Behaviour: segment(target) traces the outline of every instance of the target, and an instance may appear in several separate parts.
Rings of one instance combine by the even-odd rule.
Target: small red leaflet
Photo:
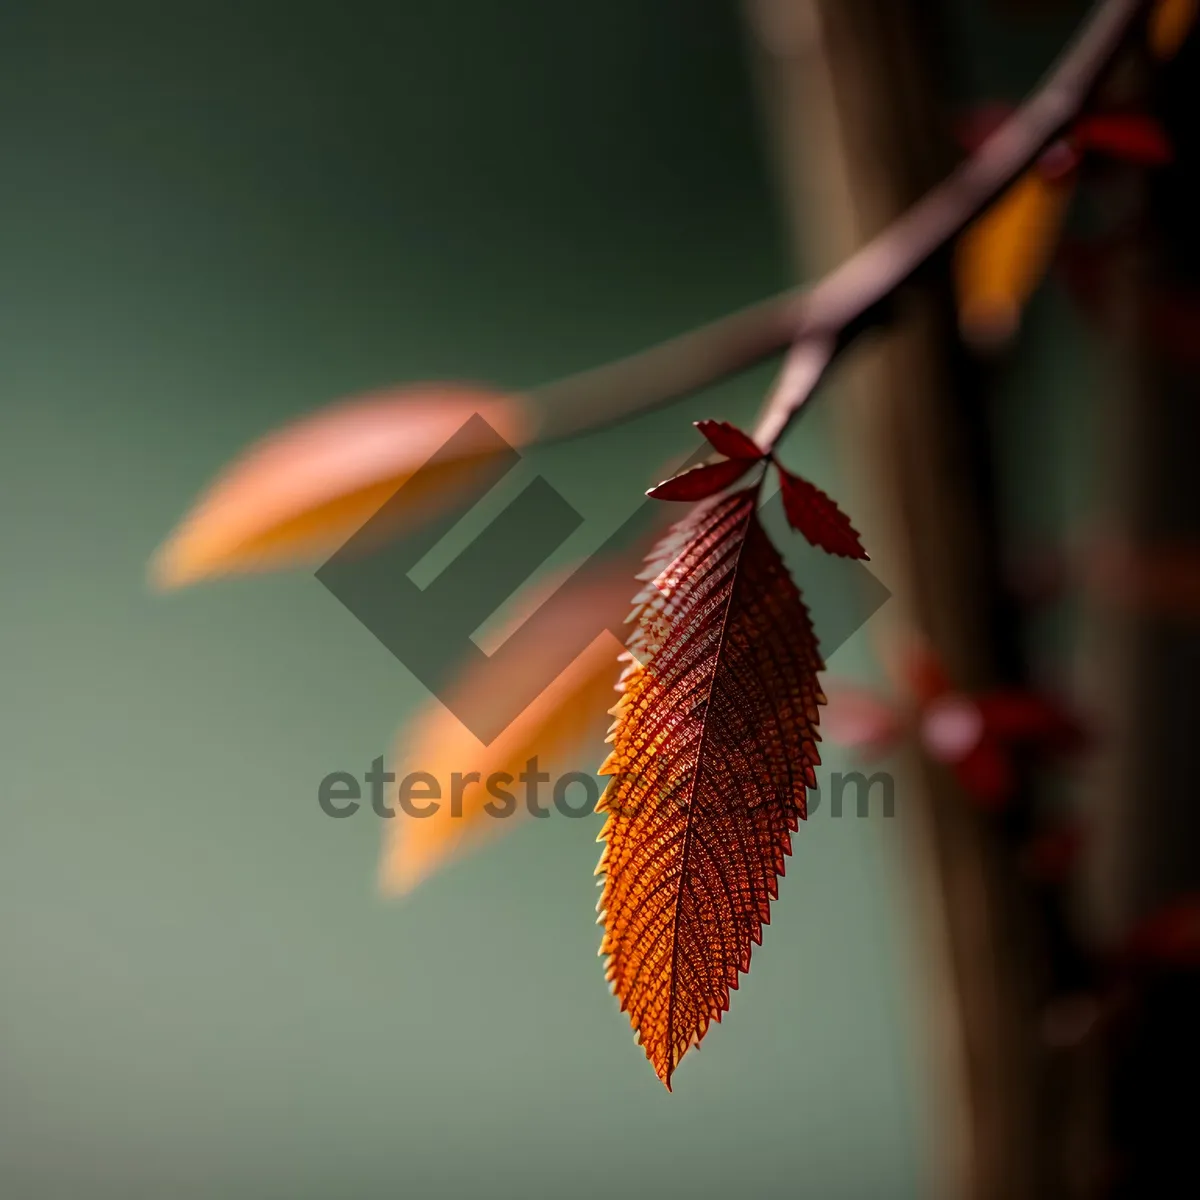
[[[722,460],[697,466],[659,484],[647,492],[648,497],[662,500],[695,502],[713,497],[743,477],[759,462],[771,461],[779,471],[784,506],[789,523],[815,546],[835,555],[856,559],[868,559],[858,534],[847,517],[830,497],[811,483],[787,471],[772,454],[764,451],[744,432],[728,422],[702,419],[695,426],[714,448],[726,457]]]
[[[715,495],[737,481],[755,465],[767,457],[748,435],[727,422],[705,420],[695,422],[695,426],[714,448],[725,456],[724,460],[695,467],[658,485],[646,493],[649,497],[662,500],[681,501],[698,501]]]
[[[754,460],[738,459],[728,459],[718,462],[697,466],[659,484],[646,493],[650,498],[672,501],[698,501],[715,495],[737,481],[755,465]]]
[[[812,544],[835,555],[856,559],[868,559],[858,534],[847,517],[830,497],[811,483],[789,472],[776,462],[781,481],[783,502],[789,523]]]
[[[752,462],[759,461],[767,456],[748,435],[728,422],[709,420],[695,422],[696,427],[715,449],[729,459],[748,460]]]

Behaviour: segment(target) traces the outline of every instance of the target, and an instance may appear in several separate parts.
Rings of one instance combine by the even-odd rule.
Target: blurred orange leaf
[[[960,238],[956,251],[956,282],[960,325],[965,338],[978,345],[993,346],[1009,340],[1019,327],[1022,310],[1046,274],[1061,234],[1074,191],[1072,178],[1052,179],[1036,168],[1027,172]]]
[[[1168,60],[1177,54],[1190,33],[1200,9],[1200,0],[1158,0],[1151,13],[1148,29],[1150,47],[1153,54],[1161,60]]]
[[[157,554],[150,571],[154,582],[163,587],[178,587],[225,573],[264,570],[318,559],[335,551],[390,499],[406,481],[462,430],[453,454],[439,461],[396,511],[397,529],[430,516],[455,495],[483,460],[496,452],[496,439],[486,426],[512,447],[528,441],[535,424],[524,401],[475,386],[436,383],[380,393],[337,404],[290,424],[251,447],[211,485]],[[485,420],[462,429],[477,414]]]
[[[592,621],[597,630],[605,630],[489,745],[485,745],[441,702],[433,698],[401,738],[396,769],[399,778],[419,771],[434,778],[441,793],[438,810],[420,818],[398,809],[395,819],[387,820],[380,872],[380,886],[386,894],[406,894],[443,865],[518,824],[528,813],[526,784],[514,783],[536,756],[535,770],[557,775],[576,768],[570,757],[592,737],[601,740],[614,694],[613,655],[619,644],[607,628],[627,608],[627,564],[614,564],[608,573],[592,571],[586,580],[567,582],[574,603],[557,608],[559,616]],[[550,626],[518,661],[519,670],[538,682],[558,663],[568,629]],[[477,705],[482,692],[503,711],[509,686],[486,668],[465,675],[458,686],[470,691]],[[453,802],[454,775],[465,777],[475,771],[478,779],[461,788],[457,807]],[[528,608],[543,600],[547,589],[539,589]],[[543,788],[538,805],[548,807],[550,801]],[[511,803],[495,793],[511,793]]]

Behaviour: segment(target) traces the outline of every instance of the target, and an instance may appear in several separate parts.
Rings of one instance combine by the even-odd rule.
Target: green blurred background
[[[0,1195],[7,1197],[649,1197],[910,1197],[928,1192],[926,1148],[935,1146],[900,868],[905,816],[834,821],[823,810],[801,832],[771,927],[727,1019],[681,1067],[673,1096],[656,1081],[603,983],[594,918],[597,820],[532,822],[395,904],[374,894],[379,823],[367,813],[335,823],[317,808],[318,781],[339,768],[361,774],[425,694],[307,571],[153,597],[143,583],[146,560],[215,470],[265,430],[338,396],[408,379],[457,376],[530,386],[636,348],[787,285],[789,251],[768,168],[735,5],[718,0],[255,2],[8,0],[0,17],[3,582],[0,586],[0,788]],[[692,450],[694,416],[749,417],[770,374],[759,371],[701,399],[574,444],[536,452],[530,461],[589,521],[572,548],[597,544],[634,507],[664,461]],[[837,487],[820,412],[787,452],[823,486]],[[861,632],[831,662],[838,674],[860,670],[868,655]]]

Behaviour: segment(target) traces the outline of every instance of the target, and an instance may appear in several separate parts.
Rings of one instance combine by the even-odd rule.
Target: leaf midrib
[[[704,766],[704,753],[708,737],[712,695],[725,644],[729,621],[741,576],[742,559],[748,539],[749,524],[755,515],[758,484],[746,498],[747,509],[743,522],[743,529],[729,587],[729,600],[723,615],[720,633],[714,659],[714,666],[705,699],[705,709],[695,767],[687,795],[684,839],[681,851],[681,867],[672,922],[670,971],[666,1038],[667,1066],[664,1082],[669,1091],[674,1068],[674,1027],[678,985],[678,952],[682,894],[691,846],[693,827],[693,808],[699,779]]]

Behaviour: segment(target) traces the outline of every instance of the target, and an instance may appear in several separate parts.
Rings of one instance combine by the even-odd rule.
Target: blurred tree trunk
[[[929,1062],[935,1064],[934,1156],[944,1195],[980,1200],[1062,1196],[1051,1171],[1042,1104],[1043,1053],[1037,1037],[1043,950],[1013,864],[991,829],[941,768],[913,754],[897,784],[910,839],[907,875],[915,887],[924,991],[918,999],[928,1016]],[[977,397],[965,395],[949,299],[934,286],[908,301],[896,329],[854,350],[833,379],[851,487],[860,486],[853,510],[874,556],[871,567],[895,597],[872,622],[886,663],[910,629],[927,635],[958,686],[976,689],[1013,675],[1012,623],[1003,610],[988,439]],[[938,44],[928,5],[912,0],[746,0],[800,261],[809,275],[825,270],[879,231],[943,174],[953,160],[929,49]]]
[[[1105,482],[1095,528],[1105,541],[1125,548],[1129,563],[1123,580],[1098,572],[1084,598],[1085,634],[1079,653],[1081,684],[1097,706],[1105,738],[1092,771],[1087,799],[1094,847],[1079,898],[1081,913],[1098,945],[1120,945],[1140,926],[1186,897],[1200,907],[1200,809],[1193,780],[1197,726],[1196,680],[1200,675],[1200,605],[1195,580],[1200,574],[1200,488],[1196,484],[1200,423],[1195,345],[1160,345],[1157,328],[1166,296],[1187,297],[1192,331],[1200,329],[1200,138],[1194,118],[1200,91],[1200,39],[1194,33],[1179,56],[1157,73],[1151,86],[1154,107],[1176,152],[1174,164],[1150,178],[1133,270],[1116,271],[1116,298],[1124,312],[1123,340],[1135,346],[1122,387],[1107,390],[1096,475]],[[1142,967],[1123,982],[1110,1051],[1109,1196],[1132,1200],[1145,1196],[1200,1194],[1200,1165],[1193,1142],[1196,1105],[1180,1101],[1200,1068],[1200,974],[1196,961],[1200,932],[1195,929],[1175,960]]]

